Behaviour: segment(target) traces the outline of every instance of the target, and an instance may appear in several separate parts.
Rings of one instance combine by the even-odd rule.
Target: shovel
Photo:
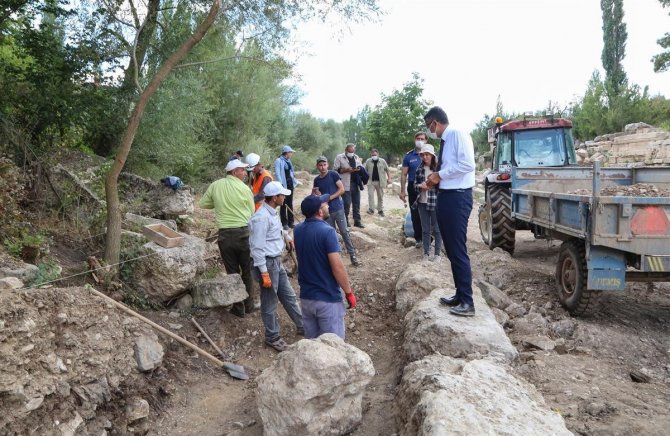
[[[245,380],[250,379],[243,367],[229,362],[223,361],[222,366],[231,376],[238,379]],[[213,347],[219,354],[222,359],[225,359],[224,353],[222,351],[213,341],[201,326],[197,322],[194,317],[190,319],[195,326],[203,335]]]

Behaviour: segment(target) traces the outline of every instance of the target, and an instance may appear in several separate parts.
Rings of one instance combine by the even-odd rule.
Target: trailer
[[[655,186],[662,192],[670,192],[670,167],[604,168],[596,161],[593,167],[513,167],[511,178],[511,217],[516,228],[526,227],[537,237],[564,241],[560,249],[556,270],[556,282],[559,299],[562,305],[573,314],[579,315],[593,307],[601,291],[623,291],[627,281],[670,281],[670,196],[601,195],[602,190],[615,191],[607,188],[649,184]]]

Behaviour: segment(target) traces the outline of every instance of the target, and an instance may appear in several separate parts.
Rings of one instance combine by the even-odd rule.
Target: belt
[[[241,226],[243,227],[227,228],[220,228],[219,231],[229,231],[233,230],[248,229],[248,226]]]
[[[472,190],[472,188],[464,188],[462,189],[439,189],[439,192],[459,192],[463,193],[464,192],[468,192]]]

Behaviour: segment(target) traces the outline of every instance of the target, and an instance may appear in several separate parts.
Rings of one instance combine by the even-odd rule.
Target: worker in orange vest
[[[246,160],[248,165],[247,170],[249,173],[249,182],[254,196],[255,208],[257,211],[264,201],[263,189],[266,185],[273,180],[273,178],[270,172],[264,169],[260,162],[260,155],[253,153],[248,153]]]

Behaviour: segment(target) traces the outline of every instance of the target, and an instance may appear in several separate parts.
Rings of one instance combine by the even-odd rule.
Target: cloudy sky
[[[341,121],[356,113],[366,104],[373,106],[379,103],[381,93],[388,94],[410,80],[413,72],[419,73],[424,80],[424,97],[445,108],[453,125],[469,130],[487,113],[493,114],[499,94],[507,112],[520,112],[544,109],[550,100],[564,107],[583,93],[594,70],[601,70],[602,24],[600,0],[379,0],[386,13],[378,22],[351,25],[343,34],[334,33],[335,26],[313,24],[301,26],[297,34],[298,45],[309,54],[300,56],[297,64],[298,84],[305,93],[301,106],[317,117]],[[654,73],[650,58],[662,50],[655,41],[670,30],[670,17],[657,0],[624,0],[624,21],[627,26],[628,36],[624,66],[630,82],[649,87],[650,93],[670,96],[670,72]]]

